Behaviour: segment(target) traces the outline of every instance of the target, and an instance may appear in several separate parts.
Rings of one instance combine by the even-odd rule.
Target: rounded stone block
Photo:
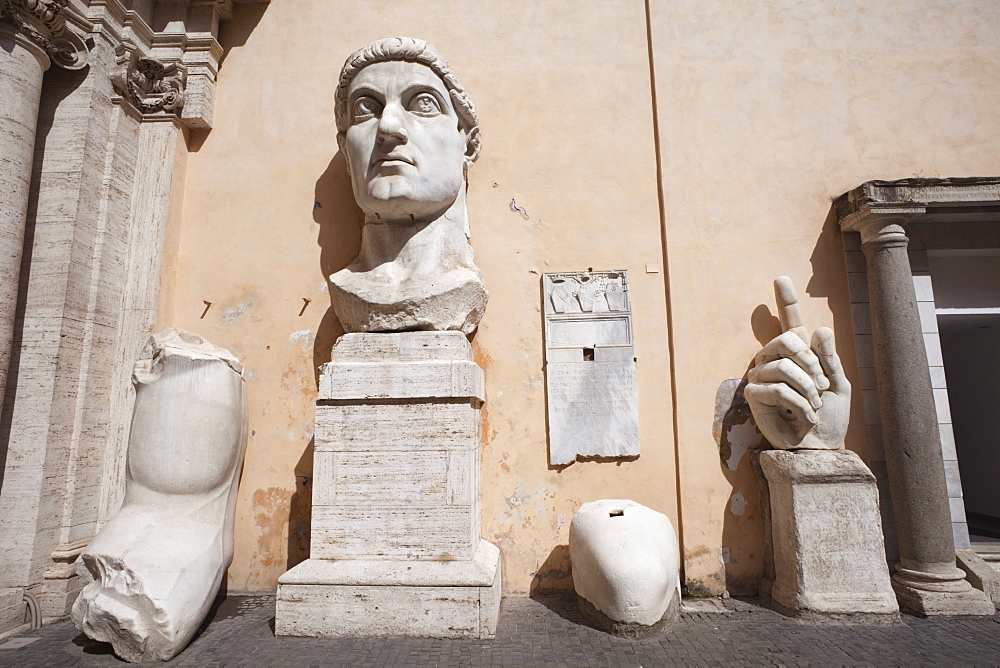
[[[569,545],[574,586],[580,602],[582,612],[603,629],[618,635],[637,636],[654,634],[664,627],[665,623],[676,616],[679,605],[679,555],[676,534],[668,517],[630,500],[600,500],[583,504],[575,515],[570,526]]]

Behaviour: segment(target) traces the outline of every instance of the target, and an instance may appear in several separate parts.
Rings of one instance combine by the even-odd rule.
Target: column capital
[[[861,233],[862,244],[866,245],[874,243],[878,245],[905,243],[907,238],[904,227],[910,220],[925,213],[927,208],[919,204],[908,203],[866,203],[839,219],[839,225],[843,231],[856,231]]]
[[[44,50],[55,65],[70,70],[78,70],[86,66],[88,61],[88,52],[82,37],[67,27],[67,7],[69,0],[0,0],[0,23],[11,27],[14,32],[23,36]]]

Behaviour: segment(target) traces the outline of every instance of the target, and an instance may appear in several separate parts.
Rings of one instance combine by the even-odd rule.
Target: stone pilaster
[[[902,608],[920,615],[985,615],[993,613],[992,604],[966,581],[964,572],[957,568],[944,468],[932,390],[907,251],[908,242],[903,226],[911,216],[924,212],[923,207],[904,202],[878,206],[868,205],[841,220],[842,229],[860,232],[867,263],[876,374],[883,436],[900,556],[892,582]]]

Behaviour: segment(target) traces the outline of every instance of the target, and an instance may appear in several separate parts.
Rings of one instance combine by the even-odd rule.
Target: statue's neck
[[[432,219],[421,221],[385,221],[372,216],[366,218],[362,234],[361,250],[351,269],[356,272],[366,271],[388,272],[387,278],[394,280],[404,280],[413,276],[439,273],[462,267],[474,268],[471,246],[468,241],[468,218],[464,187],[455,200],[444,212]]]

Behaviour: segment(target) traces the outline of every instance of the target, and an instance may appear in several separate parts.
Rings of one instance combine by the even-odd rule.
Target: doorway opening
[[[945,375],[966,516],[971,540],[975,549],[991,547],[983,551],[1000,552],[1000,495],[996,491],[1000,473],[1000,333],[1000,249],[928,250],[928,262],[934,286],[935,312],[938,324]]]

